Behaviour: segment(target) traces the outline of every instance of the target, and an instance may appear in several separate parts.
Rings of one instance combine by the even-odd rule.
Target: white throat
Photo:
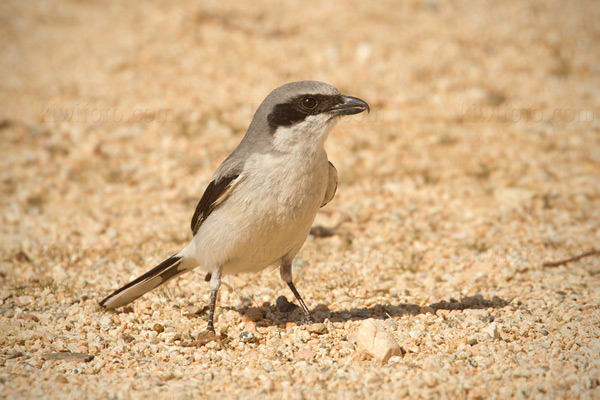
[[[287,127],[279,126],[273,134],[273,146],[276,151],[287,153],[305,154],[305,155],[318,153],[322,149],[330,131],[335,125],[338,119],[329,115],[324,114],[312,115],[307,117],[302,121]]]

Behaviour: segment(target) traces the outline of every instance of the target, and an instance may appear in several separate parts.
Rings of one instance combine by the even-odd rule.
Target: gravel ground
[[[423,2],[254,2],[252,7],[236,2],[156,2],[5,1],[0,4],[0,131],[2,142],[0,149],[0,396],[4,398],[248,398],[463,398],[600,398],[600,257],[597,253],[553,267],[544,264],[600,249],[600,3],[596,1]],[[193,210],[214,169],[241,139],[257,105],[270,90],[288,80],[320,79],[369,102],[373,112],[341,120],[327,143],[328,154],[340,173],[340,184],[335,199],[316,217],[322,233],[310,237],[294,264],[296,284],[313,313],[314,322],[304,323],[298,310],[286,303],[294,298],[273,268],[254,275],[227,276],[220,292],[216,339],[205,336],[209,289],[200,274],[190,274],[152,292],[118,313],[103,312],[96,302],[181,247],[191,238],[188,226]]]

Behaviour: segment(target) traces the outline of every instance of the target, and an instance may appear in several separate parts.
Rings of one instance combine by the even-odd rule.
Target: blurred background
[[[402,301],[422,305],[475,294],[523,301],[551,295],[557,290],[593,299],[598,290],[598,258],[586,258],[573,270],[542,270],[541,263],[596,249],[600,241],[600,3],[596,1],[403,1],[289,2],[180,1],[126,2],[122,1],[3,1],[0,5],[0,282],[7,291],[18,290],[37,299],[50,292],[62,299],[85,294],[96,300],[189,241],[188,223],[213,171],[241,140],[257,106],[273,88],[290,81],[309,79],[327,82],[371,104],[371,113],[341,120],[325,146],[341,177],[336,198],[319,215],[316,223],[334,229],[333,237],[309,239],[295,266],[300,290],[310,304],[326,303],[333,310]],[[243,304],[233,290],[271,304],[283,289],[277,273],[264,273],[250,280],[245,276],[227,278],[234,289],[223,291],[220,302],[235,306]],[[206,285],[196,276],[149,296],[166,296],[178,303],[207,301]]]
[[[2,167],[3,249],[7,256],[21,246],[67,246],[75,240],[84,240],[79,251],[98,245],[98,233],[112,229],[140,241],[139,231],[162,237],[167,229],[184,241],[187,235],[172,212],[186,221],[214,169],[241,139],[256,107],[273,88],[289,81],[311,79],[329,82],[344,92],[368,100],[373,113],[343,120],[326,146],[341,175],[340,187],[356,186],[394,200],[386,207],[403,206],[409,201],[399,182],[418,188],[424,185],[440,212],[454,213],[457,196],[469,209],[488,206],[488,194],[502,202],[539,202],[558,207],[583,223],[560,221],[570,229],[579,224],[583,236],[598,238],[598,202],[599,152],[598,7],[596,2],[480,2],[396,1],[331,3],[290,1],[283,4],[260,2],[250,5],[227,2],[136,3],[69,1],[56,3],[7,1],[1,4],[0,102]],[[364,209],[375,211],[366,197],[352,198],[342,189],[337,200],[359,202]],[[553,240],[565,245],[570,235],[556,231]],[[151,222],[138,216],[158,212]]]

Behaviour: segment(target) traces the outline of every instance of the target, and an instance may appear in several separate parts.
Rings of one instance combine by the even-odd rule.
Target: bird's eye
[[[307,108],[310,109],[316,108],[317,102],[314,98],[310,97],[307,97],[302,99],[302,105]]]

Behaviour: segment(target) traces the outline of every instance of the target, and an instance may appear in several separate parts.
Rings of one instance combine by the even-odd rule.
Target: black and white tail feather
[[[101,301],[100,305],[108,309],[114,309],[126,305],[162,284],[190,270],[191,269],[181,268],[183,257],[176,254],[162,262],[152,269],[124,286],[114,292]]]
[[[183,256],[185,249],[180,252],[175,254],[141,276],[117,290],[100,302],[100,305],[108,309],[113,309],[126,305],[162,284],[192,269],[197,266],[196,260]],[[198,204],[192,219],[191,226],[192,234],[195,235],[203,222],[210,214],[223,200],[228,194],[238,178],[239,174],[235,173],[230,174],[213,179],[208,186]],[[211,275],[209,272],[206,276],[206,280],[209,281]]]

